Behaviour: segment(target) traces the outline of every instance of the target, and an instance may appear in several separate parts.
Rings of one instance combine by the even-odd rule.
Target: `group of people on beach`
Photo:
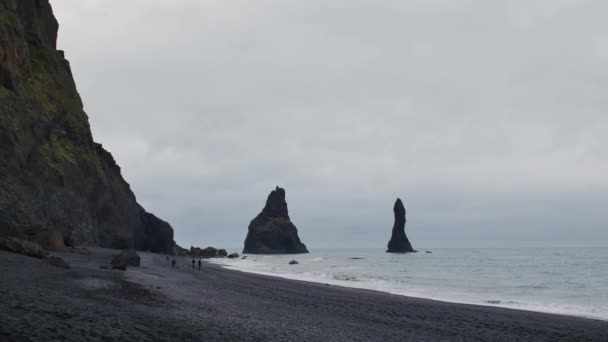
[[[198,270],[201,271],[202,269],[202,261],[199,257],[198,262]],[[174,269],[176,265],[176,260],[174,257],[171,261],[172,268]],[[193,257],[192,262],[192,269],[195,269],[196,261]],[[168,261],[170,260],[169,255],[166,256],[166,257],[167,262]]]

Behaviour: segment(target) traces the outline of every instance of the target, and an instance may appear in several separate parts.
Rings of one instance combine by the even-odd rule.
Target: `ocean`
[[[396,294],[451,302],[494,306],[586,317],[608,320],[608,248],[542,248],[486,249],[442,248],[408,254],[388,254],[382,249],[326,249],[312,250],[310,254],[287,255],[248,255],[246,259],[215,259],[213,262],[241,271],[300,280],[381,291]],[[291,259],[299,261],[297,265],[288,265]]]

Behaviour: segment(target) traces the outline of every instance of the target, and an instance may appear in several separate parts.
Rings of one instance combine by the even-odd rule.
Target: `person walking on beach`
[[[195,269],[195,260],[193,257],[192,262],[192,268]]]
[[[172,267],[174,270],[176,262],[174,258],[172,261]]]
[[[199,273],[201,270],[201,265],[202,267],[201,259],[199,259],[198,262],[198,267]]]

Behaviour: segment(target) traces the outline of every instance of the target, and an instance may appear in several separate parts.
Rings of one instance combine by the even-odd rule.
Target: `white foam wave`
[[[211,261],[225,267],[245,272],[309,282],[327,284],[353,288],[365,289],[405,296],[457,303],[500,307],[532,311],[575,316],[605,320],[608,320],[608,312],[596,310],[590,310],[589,307],[578,305],[550,304],[538,302],[517,300],[508,297],[502,298],[483,298],[477,294],[472,294],[465,291],[447,291],[431,287],[421,287],[393,280],[364,277],[354,272],[348,272],[348,269],[356,271],[359,267],[354,266],[334,268],[330,265],[325,271],[301,271],[295,268],[293,273],[279,265],[269,264],[256,259],[239,259],[231,263]],[[325,258],[313,258],[308,261],[321,261]],[[545,288],[538,285],[539,289]],[[535,285],[529,288],[535,289]]]

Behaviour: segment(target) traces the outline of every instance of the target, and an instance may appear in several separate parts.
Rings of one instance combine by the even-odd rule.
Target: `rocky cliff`
[[[267,199],[266,204],[261,213],[254,218],[249,225],[243,253],[258,254],[284,254],[309,253],[305,245],[300,241],[296,227],[290,220],[285,195],[285,189],[277,187],[269,195]]]
[[[409,240],[406,235],[404,228],[406,223],[406,211],[402,202],[398,197],[393,207],[395,221],[392,229],[392,233],[391,238],[388,244],[387,253],[402,253],[415,252]]]
[[[122,178],[120,169],[109,152],[93,141],[87,117],[73,79],[68,61],[64,57],[64,53],[56,49],[58,25],[48,0],[0,0],[0,235],[16,236],[32,240],[42,232],[60,232],[67,243],[168,252],[173,249],[173,230],[169,224],[147,212],[137,203],[128,183]]]

